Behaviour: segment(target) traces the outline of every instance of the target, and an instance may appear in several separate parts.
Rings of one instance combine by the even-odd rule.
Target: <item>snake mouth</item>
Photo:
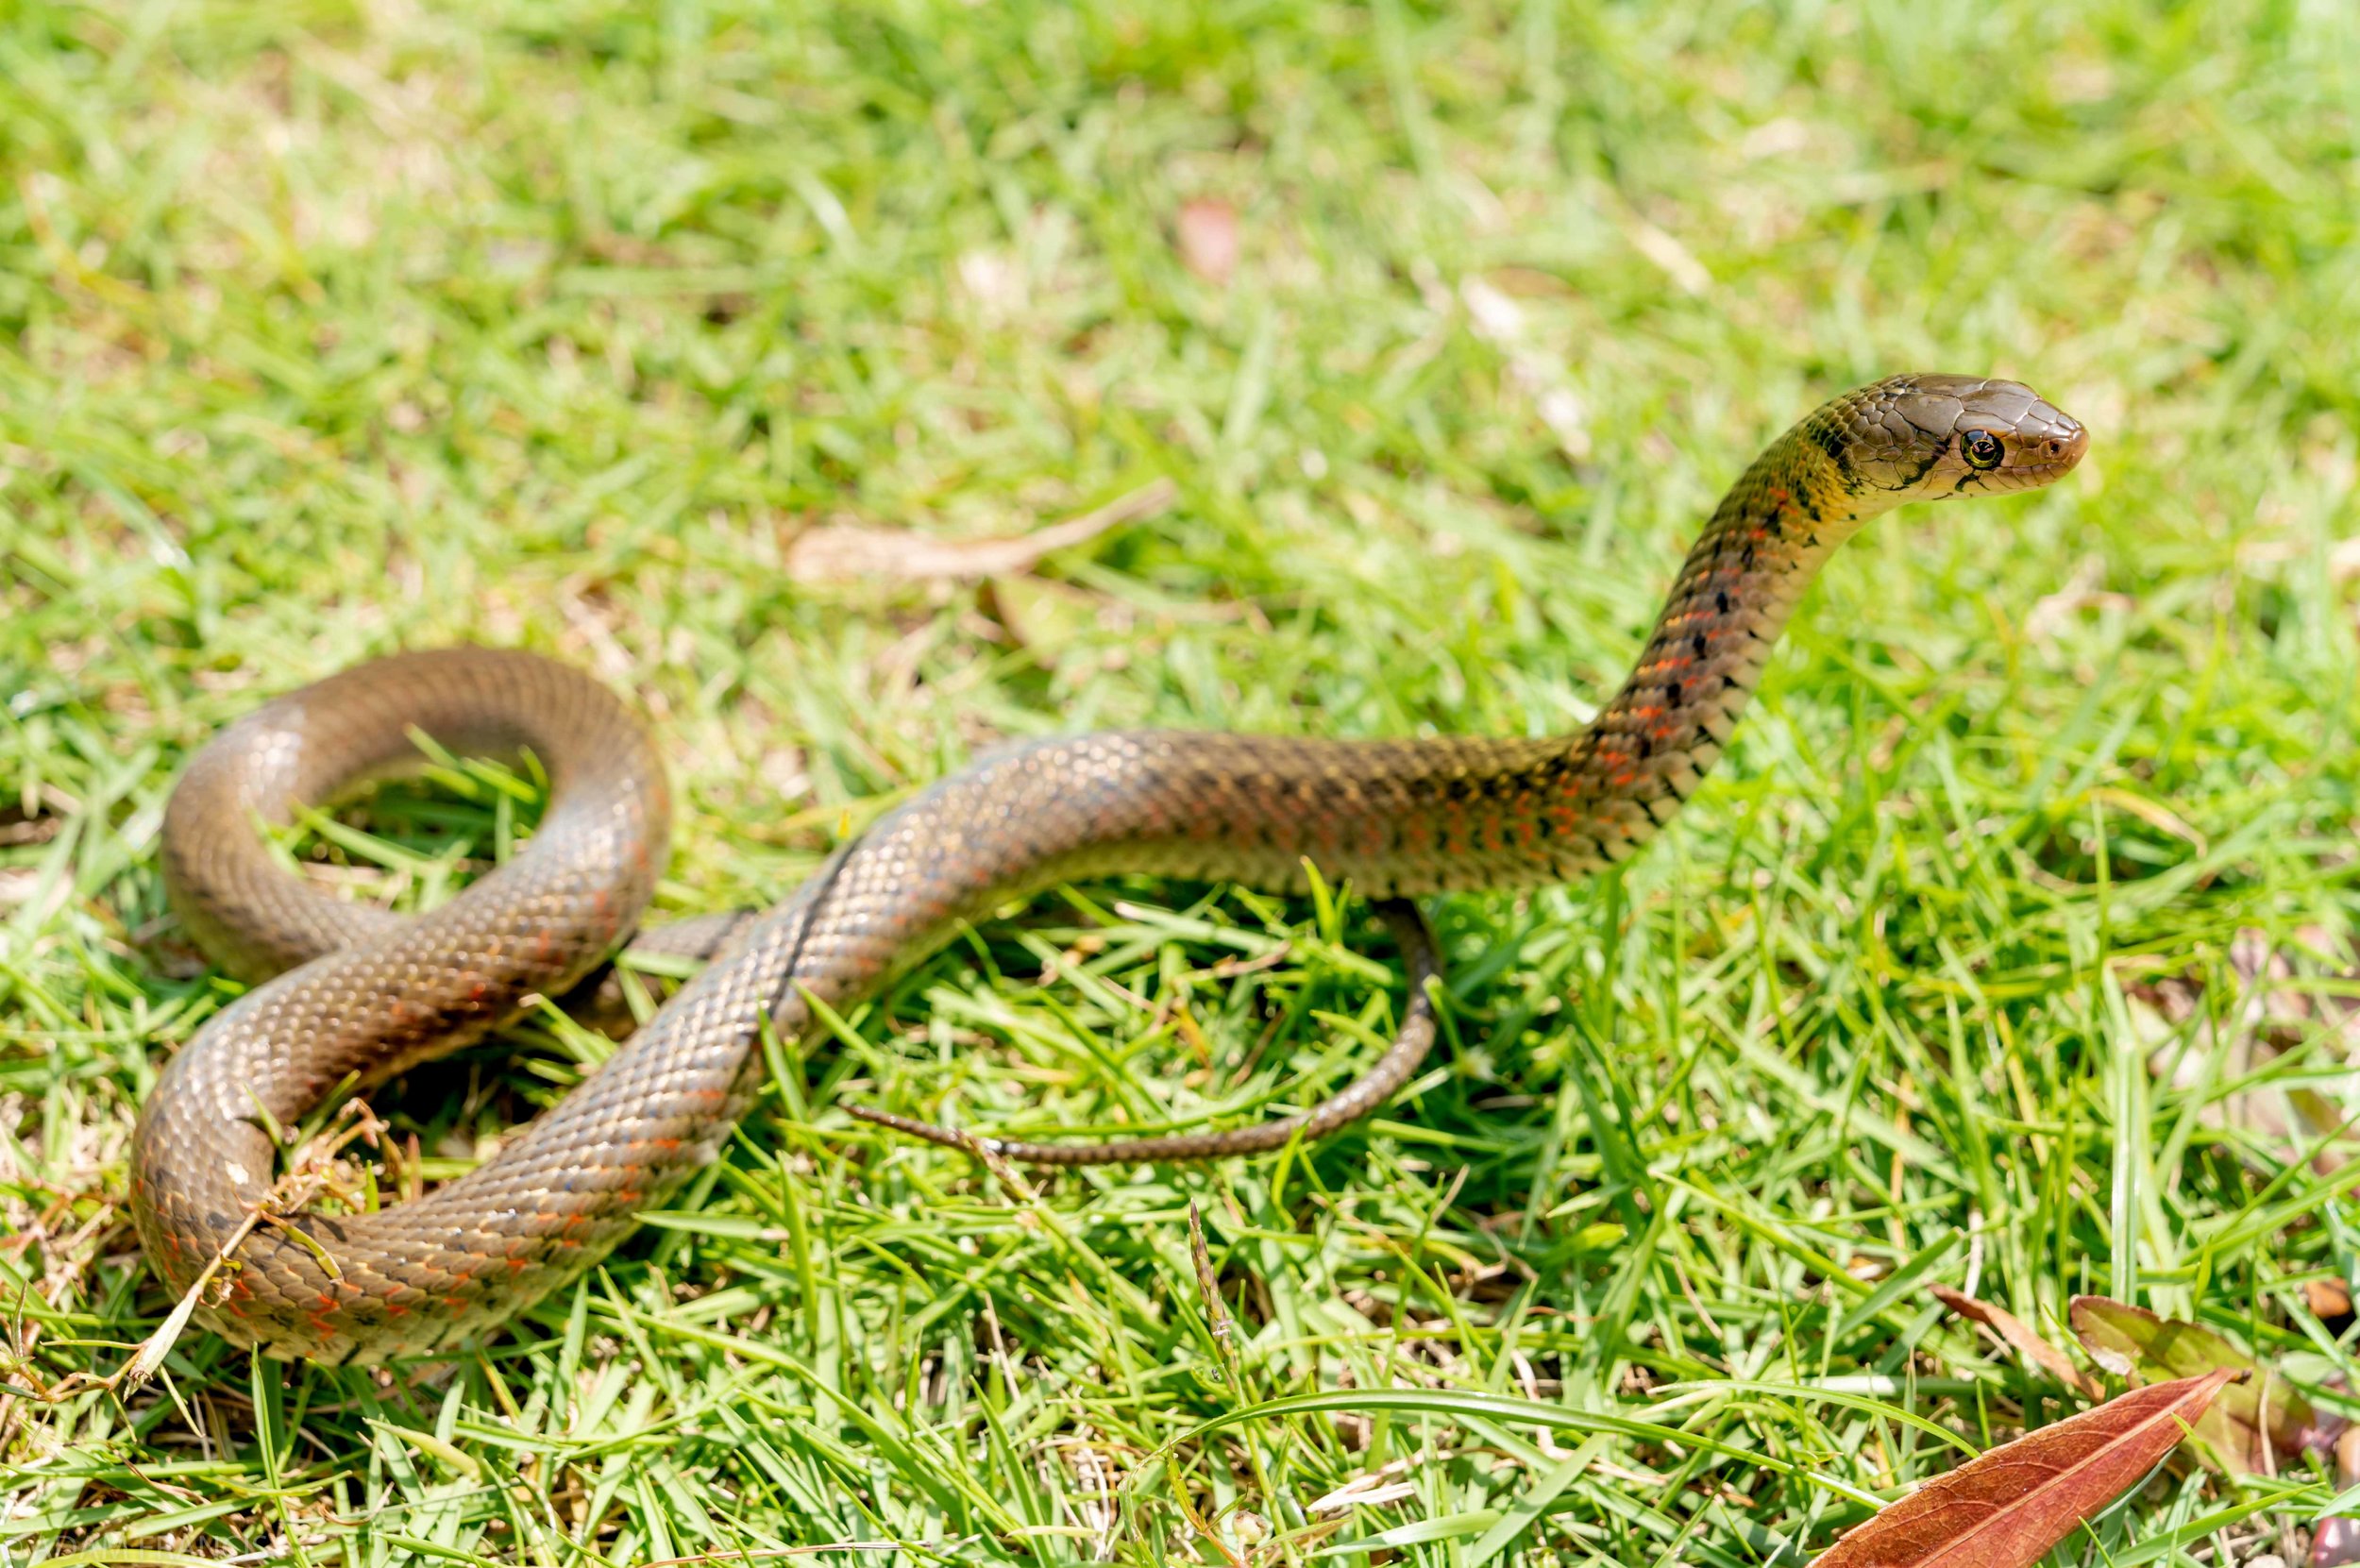
[[[2047,484],[2073,470],[2086,454],[2090,444],[2089,429],[2068,416],[2058,413],[2049,430],[2039,435],[2019,435],[2011,460],[2000,472],[2019,476],[2019,482],[2027,486]]]
[[[2077,465],[2087,452],[2090,443],[2090,433],[2087,428],[2066,416],[2060,415],[2060,421],[2069,428],[2062,432],[2045,436],[2031,447],[2036,456],[2033,465],[2054,476],[2070,470]]]

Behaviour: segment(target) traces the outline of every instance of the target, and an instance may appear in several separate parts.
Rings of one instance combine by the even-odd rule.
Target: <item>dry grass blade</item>
[[[1191,1251],[1201,1294],[1212,1337],[1222,1357],[1224,1368],[1235,1377],[1237,1357],[1233,1324],[1220,1293],[1218,1282],[1204,1234],[1197,1206],[1192,1200],[1188,1207]]]
[[[1153,516],[1171,506],[1177,489],[1170,479],[1159,479],[1081,515],[1022,534],[966,540],[933,539],[902,531],[837,526],[818,529],[798,536],[788,550],[785,565],[790,578],[804,582],[878,578],[902,581],[975,580],[1027,571],[1051,552],[1078,546],[1115,527]]]
[[[1953,1312],[1985,1326],[2063,1385],[2095,1401],[2103,1397],[2102,1384],[2073,1363],[2064,1352],[2013,1314],[2000,1307],[1947,1286],[1934,1285],[1930,1292]]]
[[[2224,1367],[2202,1376],[2145,1388],[1995,1449],[1920,1488],[1845,1536],[1816,1561],[1815,1568],[2027,1568],[2145,1476],[2188,1432],[2223,1387],[2243,1374]]]

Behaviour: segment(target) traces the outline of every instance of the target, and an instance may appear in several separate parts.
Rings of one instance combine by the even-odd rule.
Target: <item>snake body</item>
[[[1301,891],[1308,862],[1382,902],[1417,978],[1434,963],[1411,898],[1575,880],[1627,858],[1662,827],[1721,754],[1797,599],[1830,552],[1870,517],[1910,499],[2030,490],[2071,469],[2087,446],[2083,428],[2017,382],[1920,374],[1887,379],[1828,402],[1766,449],[1728,492],[1686,562],[1635,670],[1587,730],[1555,739],[1325,740],[1147,731],[1057,738],[991,755],[885,815],[772,911],[714,932],[718,955],[584,1082],[471,1172],[414,1201],[365,1212],[255,1219],[276,1176],[274,1127],[294,1127],[348,1076],[369,1084],[493,1031],[528,1001],[572,987],[632,932],[661,868],[670,811],[660,760],[647,732],[608,691],[565,666],[525,653],[463,649],[386,657],[276,700],[222,733],[192,761],[166,813],[163,876],[186,927],[224,967],[261,983],[208,1021],[162,1071],[135,1132],[130,1202],[148,1258],[170,1290],[185,1294],[213,1269],[195,1311],[207,1327],[268,1354],[334,1362],[434,1351],[498,1323],[601,1257],[715,1152],[757,1086],[764,1019],[790,1037],[812,1026],[806,992],[841,1010],[1008,900],[1069,879],[1137,871]],[[417,730],[457,751],[531,751],[549,772],[551,803],[524,851],[430,914],[401,918],[329,898],[275,865],[255,830],[414,760]],[[1379,1104],[1412,1071],[1432,1033],[1415,987],[1402,1038],[1367,1077],[1317,1111],[1256,1127],[1097,1146],[977,1143],[1016,1160],[1178,1159],[1245,1152],[1323,1132]],[[964,1142],[956,1134],[871,1115],[926,1137]]]

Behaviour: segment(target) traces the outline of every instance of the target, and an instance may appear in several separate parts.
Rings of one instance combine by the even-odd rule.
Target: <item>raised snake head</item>
[[[1840,398],[1806,423],[1811,435],[1830,456],[1856,495],[1880,491],[1873,509],[1958,495],[1996,495],[2038,488],[2072,470],[2088,449],[2086,428],[2019,382],[1957,375],[1910,374],[1889,379]]]

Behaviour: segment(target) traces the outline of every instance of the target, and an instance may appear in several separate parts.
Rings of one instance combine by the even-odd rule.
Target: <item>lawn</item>
[[[1613,690],[1704,512],[1757,447],[1828,394],[1904,368],[2018,376],[2093,427],[2089,462],[2033,497],[1896,514],[1847,548],[1806,605],[1729,759],[1672,832],[1617,878],[1539,896],[1438,900],[1454,969],[1445,1048],[1376,1120],[1292,1156],[1000,1183],[962,1155],[878,1136],[847,1102],[1033,1133],[1260,1119],[1349,1077],[1402,1003],[1389,949],[1357,913],[1152,881],[1052,894],[923,968],[836,1037],[791,1043],[721,1162],[603,1267],[470,1355],[390,1376],[253,1360],[193,1331],[146,1390],[0,1404],[0,1552],[165,1551],[254,1562],[623,1563],[859,1542],[858,1563],[1170,1561],[1798,1563],[1886,1498],[2079,1402],[1925,1291],[1962,1287],[2067,1341],[2066,1300],[2091,1290],[2211,1324],[2310,1386],[2360,1374],[2323,1283],[2360,1272],[2360,1222],[2333,1171],[2344,1036],[2298,1018],[2253,1050],[2237,933],[2299,949],[2274,1005],[2328,1017],[2354,906],[2354,417],[2360,417],[2360,9],[2331,4],[1224,4],[819,5],[23,3],[0,8],[0,1257],[15,1383],[112,1371],[168,1311],[124,1217],[127,1133],[160,1064],[227,998],[165,908],[155,835],[176,769],[207,735],[275,693],[392,649],[481,639],[565,657],[621,688],[661,732],[682,799],[665,910],[772,902],[880,808],[1000,740],[1138,722],[1352,735],[1563,731]],[[2275,1479],[2166,1471],[2064,1554],[2119,1564],[2299,1559],[2333,1469],[2299,1457]],[[388,792],[291,847],[362,897],[431,902],[520,831],[497,790]],[[579,1078],[603,1044],[543,1019],[386,1099],[442,1176]],[[1170,503],[989,578],[823,572],[822,528],[950,544],[1019,536],[1169,480]],[[2269,1113],[2307,1087],[2327,1126]]]

